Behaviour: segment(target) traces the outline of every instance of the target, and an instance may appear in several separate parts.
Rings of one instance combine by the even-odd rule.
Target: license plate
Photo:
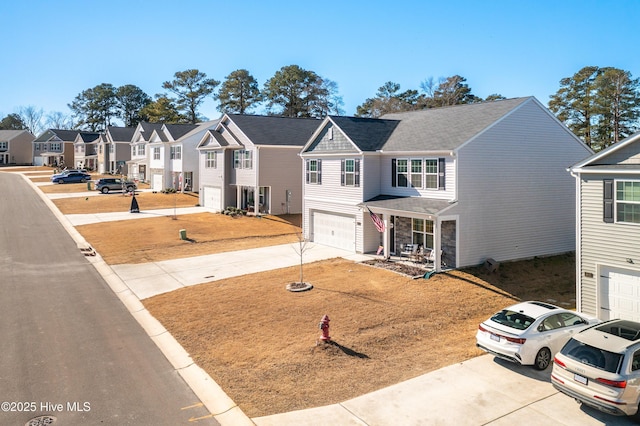
[[[576,374],[574,374],[574,380],[584,385],[586,385],[588,384],[588,380],[586,377]]]
[[[492,340],[499,342],[500,340],[500,336],[494,334],[490,334],[491,341]]]

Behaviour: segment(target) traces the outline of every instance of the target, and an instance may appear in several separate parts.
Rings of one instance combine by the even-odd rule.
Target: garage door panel
[[[203,196],[204,208],[211,208],[214,212],[219,212],[222,210],[221,205],[221,188],[213,187],[204,187]]]
[[[355,251],[355,218],[352,216],[344,216],[330,213],[320,212],[312,212],[313,241],[320,244],[352,251]]]
[[[605,320],[617,318],[638,321],[640,321],[640,272],[609,267],[603,267],[600,276],[600,297],[601,301],[600,306],[601,318]]]

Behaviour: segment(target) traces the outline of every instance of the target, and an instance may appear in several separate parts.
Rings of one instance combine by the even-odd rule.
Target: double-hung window
[[[8,150],[8,142],[6,141],[2,142],[0,142],[0,151],[4,151]]]
[[[341,186],[347,186],[360,187],[360,159],[341,159]]]
[[[234,169],[252,169],[252,151],[244,150],[235,150],[234,153]]]
[[[160,147],[154,147],[153,150],[153,159],[156,160],[160,160]]]
[[[208,168],[217,168],[217,156],[215,151],[208,151],[210,152],[206,152],[206,156],[205,167]]]
[[[398,159],[396,163],[396,181],[398,187],[408,187],[408,159]]]
[[[439,184],[438,173],[438,159],[425,159],[425,188],[430,189],[437,189]]]
[[[170,149],[170,159],[173,160],[180,160],[181,158],[181,146],[179,145],[175,145],[177,146],[171,146]]]
[[[410,175],[410,181],[412,187],[421,189],[422,187],[423,174],[422,170],[423,166],[423,162],[422,159],[411,159],[410,162],[411,166]]]
[[[640,224],[640,181],[616,181],[615,205],[616,211],[616,221],[624,223],[633,223]]]
[[[321,169],[322,163],[320,159],[310,159],[306,161],[306,183],[311,184],[321,184]]]
[[[145,154],[145,145],[143,144],[139,144],[137,147],[137,155],[140,156],[144,156]]]

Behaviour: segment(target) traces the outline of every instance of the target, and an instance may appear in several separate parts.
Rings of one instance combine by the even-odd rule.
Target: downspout
[[[567,169],[576,180],[575,201],[576,212],[575,217],[575,242],[576,248],[575,252],[576,264],[576,310],[581,313],[582,310],[581,283],[582,279],[581,272],[581,220],[580,184],[581,181],[580,176],[575,174],[571,169]],[[596,301],[597,301],[595,309],[597,317],[599,311],[597,307],[599,302],[598,299],[599,297],[596,293]],[[596,276],[596,282],[598,279]]]
[[[255,151],[256,155],[255,162],[256,166],[255,168],[256,172],[255,177],[254,202],[254,214],[258,217],[260,213],[259,208],[259,201],[260,195],[259,188],[259,177],[260,173],[259,166],[259,146],[257,146]]]

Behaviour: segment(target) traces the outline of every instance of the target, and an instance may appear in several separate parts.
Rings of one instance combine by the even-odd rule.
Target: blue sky
[[[548,0],[517,1],[461,0],[454,2],[419,0],[368,1],[328,0],[320,2],[249,0],[224,1],[211,0],[153,1],[131,0],[27,0],[4,2],[0,8],[0,38],[3,42],[3,63],[0,69],[0,118],[26,106],[69,114],[68,104],[82,91],[105,82],[115,85],[134,84],[153,97],[176,72],[195,68],[220,81],[235,69],[246,68],[262,85],[282,67],[295,64],[336,82],[348,116],[388,80],[401,84],[401,90],[418,89],[423,80],[458,75],[466,78],[472,93],[483,98],[496,92],[509,98],[532,95],[546,105],[563,77],[569,77],[586,65],[615,67],[631,72],[634,78],[640,77],[640,55],[636,54],[640,39],[633,23],[640,14],[640,1]],[[219,117],[214,100],[207,100],[199,111],[210,119]]]

